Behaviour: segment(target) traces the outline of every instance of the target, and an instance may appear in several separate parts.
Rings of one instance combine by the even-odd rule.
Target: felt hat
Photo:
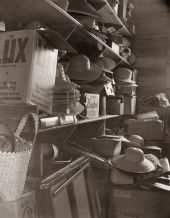
[[[102,71],[100,67],[93,63],[90,63],[90,59],[86,56],[81,54],[78,54],[74,56],[70,59],[69,67],[68,65],[67,73],[70,79],[76,80],[81,82],[84,81],[88,82],[96,80],[102,73]]]
[[[106,68],[106,65],[102,57],[99,58],[98,57],[95,61],[95,65],[96,63],[102,70],[102,71],[110,74],[113,75],[113,72],[110,70]]]
[[[89,4],[87,0],[69,0],[69,5],[67,11],[70,12],[75,13],[82,14],[98,18],[101,17],[100,15],[91,4]]]
[[[144,140],[141,136],[137,135],[130,135],[129,137],[128,135],[128,140],[134,142],[134,143],[138,143],[139,145],[144,146]]]
[[[144,152],[139,148],[138,148],[131,147],[126,150],[124,155],[121,155],[114,158],[112,158],[112,163],[115,164],[116,167],[121,170],[132,173],[146,173],[151,172],[155,170],[156,170],[156,168],[154,164],[149,160],[145,157]]]
[[[132,73],[133,73],[130,69],[121,67],[117,69],[114,76],[115,80],[119,81],[117,82],[122,82],[130,84],[135,84],[135,81],[132,80]]]

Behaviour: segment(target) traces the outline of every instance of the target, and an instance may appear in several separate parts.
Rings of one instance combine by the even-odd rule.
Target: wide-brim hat
[[[82,81],[86,81],[88,82],[96,80],[102,73],[102,72],[101,68],[94,63],[91,63],[89,58],[87,56],[80,54],[73,56],[70,60],[70,62],[67,71],[67,75],[68,75],[70,79],[76,80],[81,82]]]
[[[137,87],[139,86],[135,83],[137,82],[132,83],[119,81],[117,80],[116,82],[118,86],[122,87],[123,88],[133,87]],[[116,80],[116,79],[115,78],[115,80]]]
[[[69,5],[67,11],[70,12],[75,13],[82,14],[98,18],[102,16],[95,10],[95,9],[92,5],[87,2],[87,0],[69,0]]]
[[[115,80],[119,81],[117,82],[122,82],[126,83],[135,84],[135,81],[132,80],[132,75],[133,73],[130,69],[121,67],[117,69],[114,75]]]
[[[156,166],[149,160],[145,157],[144,152],[139,148],[137,148],[131,147],[127,149],[124,155],[117,156],[117,157],[112,159],[112,163],[119,169],[130,173],[146,173],[151,172],[155,170],[156,170]]]

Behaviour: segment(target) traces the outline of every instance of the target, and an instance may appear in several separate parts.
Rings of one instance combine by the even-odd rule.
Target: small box
[[[136,96],[124,95],[124,114],[127,114],[134,115],[136,111]]]
[[[120,94],[123,95],[121,94],[126,95],[136,95],[137,87],[124,86],[116,85],[116,94]]]
[[[107,114],[120,115],[124,114],[124,102],[120,101],[122,100],[113,99],[109,98],[108,100],[107,98],[107,107],[106,105],[107,110]]]
[[[54,49],[35,29],[31,29],[27,30],[24,30],[0,33],[0,101],[5,104],[24,104],[22,103],[37,105],[39,109],[48,113],[51,113],[52,107],[53,95],[53,91],[55,83],[58,50]]]
[[[120,51],[120,49],[119,45],[118,45],[114,42],[112,42],[111,45],[112,50],[119,55]]]
[[[35,194],[34,190],[23,195],[19,200],[8,202],[0,202],[0,217],[3,218],[38,218],[37,212],[37,208]]]
[[[109,218],[169,218],[170,216],[170,211],[169,207],[170,203],[170,193],[168,192],[155,191],[151,191],[135,189],[125,189],[118,188],[113,187],[111,190],[110,206],[109,213]]]
[[[85,108],[82,115],[88,118],[95,118],[99,117],[99,102],[100,96],[99,94],[83,93],[81,96],[81,102]]]
[[[120,155],[122,146],[122,144],[121,140],[116,140],[112,138],[92,138],[91,140],[91,144],[90,148],[98,154],[105,158],[110,158],[115,156]]]

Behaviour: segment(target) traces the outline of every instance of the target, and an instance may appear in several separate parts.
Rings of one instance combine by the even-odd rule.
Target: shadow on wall
[[[163,0],[164,2],[168,7],[170,10],[170,0]]]

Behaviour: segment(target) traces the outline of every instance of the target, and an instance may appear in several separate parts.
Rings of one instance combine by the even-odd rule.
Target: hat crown
[[[86,70],[90,70],[90,61],[88,57],[84,55],[80,54],[73,56],[70,60],[70,62],[68,68],[68,72],[73,70],[76,71]]]
[[[129,140],[133,142],[138,143],[143,146],[144,144],[144,140],[141,136],[137,135],[130,135],[128,138]]]
[[[119,80],[131,80],[132,76],[132,71],[130,69],[124,68],[118,68],[116,74],[116,78]]]
[[[144,161],[144,154],[142,150],[137,148],[128,148],[126,151],[125,155],[125,159],[129,161],[137,163],[142,163],[140,162]]]

